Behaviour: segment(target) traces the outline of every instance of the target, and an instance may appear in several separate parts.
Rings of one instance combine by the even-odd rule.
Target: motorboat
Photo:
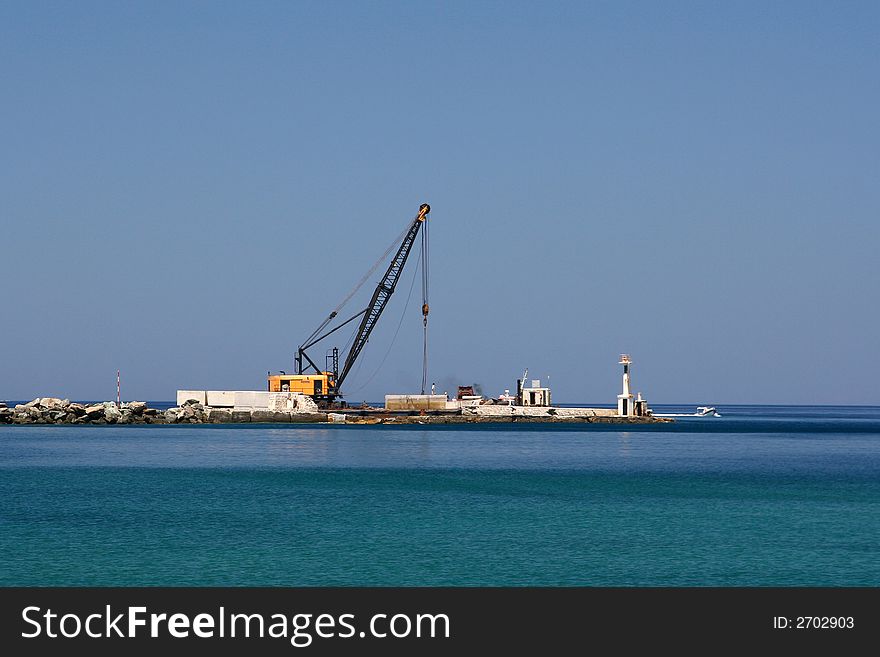
[[[721,417],[721,414],[717,412],[716,408],[711,406],[699,406],[696,413],[670,413],[666,414],[654,413],[654,417],[667,417],[671,418],[682,417],[682,418],[689,417]]]

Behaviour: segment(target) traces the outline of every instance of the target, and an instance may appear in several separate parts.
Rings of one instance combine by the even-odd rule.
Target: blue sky
[[[441,390],[476,382],[493,396],[512,386],[523,370],[550,382],[557,402],[613,402],[619,386],[618,353],[632,353],[635,387],[656,403],[878,403],[880,152],[880,7],[877,3],[743,2],[426,3],[6,2],[0,4],[0,75],[3,97],[0,127],[0,273],[3,283],[0,400],[49,395],[112,399],[119,367],[126,398],[172,399],[177,388],[263,389],[266,370],[290,369],[294,348],[343,297],[426,201],[432,205],[430,375]],[[380,400],[386,392],[417,392],[422,378],[419,285],[404,313],[410,268],[347,384],[350,401]]]

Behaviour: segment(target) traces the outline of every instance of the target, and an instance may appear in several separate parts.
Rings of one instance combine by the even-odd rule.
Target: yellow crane
[[[394,291],[400,276],[421,228],[426,222],[430,209],[429,204],[422,204],[417,214],[403,234],[402,240],[384,275],[376,287],[367,307],[327,331],[340,311],[382,261],[382,258],[346,298],[298,348],[294,360],[295,374],[280,373],[268,375],[268,390],[274,392],[297,392],[311,396],[322,406],[332,406],[341,395],[341,387],[368,340],[371,333]],[[339,364],[339,348],[334,346],[326,356],[324,368],[320,368],[306,351],[321,341],[358,318],[361,320],[340,371]],[[427,227],[422,232],[422,284],[423,298],[422,311],[425,336],[423,366],[423,393],[427,374],[427,320],[429,309],[427,297]],[[383,256],[383,260],[395,245],[393,244]]]

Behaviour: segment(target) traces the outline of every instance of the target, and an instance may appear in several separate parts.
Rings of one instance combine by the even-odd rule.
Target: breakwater
[[[426,425],[437,424],[504,423],[510,422],[534,423],[646,424],[672,422],[669,418],[643,417],[623,417],[599,412],[595,409],[520,407],[484,407],[468,408],[454,411],[390,412],[383,409],[342,409],[335,411],[274,410],[238,408],[212,408],[192,400],[165,410],[150,408],[146,402],[132,401],[118,405],[114,402],[83,404],[64,399],[44,397],[10,407],[0,401],[0,424],[35,425],[55,424],[64,425],[191,424],[276,423],[391,424],[395,425],[410,424]]]

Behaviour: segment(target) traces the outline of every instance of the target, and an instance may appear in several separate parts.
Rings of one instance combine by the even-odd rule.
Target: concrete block
[[[296,423],[306,423],[327,422],[327,414],[319,412],[293,412],[290,416],[290,421]]]
[[[263,409],[268,411],[270,397],[273,393],[266,391],[234,391],[234,408],[240,408]]]
[[[251,413],[251,422],[258,422],[285,423],[290,422],[291,412],[259,409],[254,409]]]
[[[218,408],[222,408],[226,407],[230,408],[235,406],[235,391],[206,391],[207,406]]]
[[[267,405],[268,409],[274,411],[289,411],[295,409],[295,403],[294,398],[297,393],[283,392],[273,392],[269,394]]]
[[[447,395],[385,395],[385,410],[446,410]]]
[[[179,406],[183,405],[187,400],[195,400],[203,405],[206,405],[206,391],[188,390],[177,390],[176,404]]]

